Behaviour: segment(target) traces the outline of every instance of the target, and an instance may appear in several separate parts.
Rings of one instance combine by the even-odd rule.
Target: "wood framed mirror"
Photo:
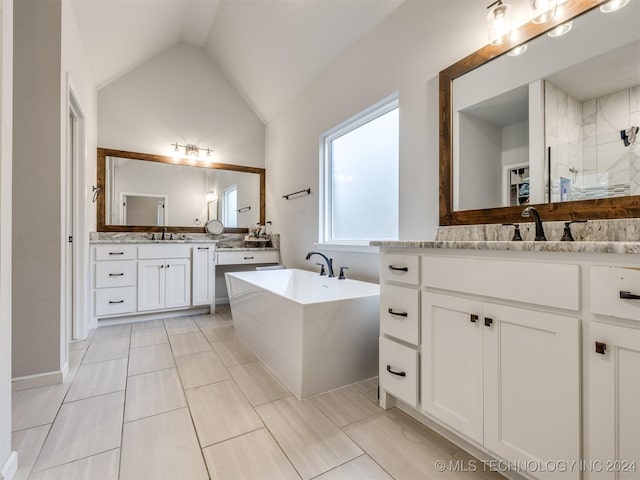
[[[560,42],[538,49],[538,53],[546,55],[544,69],[552,62],[555,51],[564,48],[572,56],[578,49],[598,60],[597,67],[611,78],[627,81],[625,85],[609,86],[611,96],[625,88],[631,103],[640,92],[640,69],[632,64],[619,76],[607,70],[607,57],[597,51],[601,43],[620,42],[613,51],[618,58],[625,52],[633,52],[628,61],[638,61],[640,42],[637,26],[628,27],[631,33],[610,27],[592,30],[582,24],[599,15],[608,22],[615,18],[630,25],[637,16],[638,2],[630,2],[631,10],[604,14],[598,10],[607,0],[568,0],[559,6],[555,18],[544,24],[528,23],[520,27],[507,43],[498,46],[488,45],[440,72],[439,205],[440,225],[457,225],[520,222],[523,208],[530,204],[536,207],[544,221],[640,217],[640,177],[635,173],[640,167],[640,138],[636,141],[626,182],[617,178],[617,172],[592,170],[559,163],[561,147],[565,150],[576,147],[568,144],[555,145],[552,159],[548,128],[550,114],[544,104],[549,94],[548,80],[567,85],[564,71],[572,70],[574,75],[583,75],[574,83],[589,84],[584,81],[596,68],[574,58],[555,72],[542,71],[535,81],[524,77],[527,67],[527,55],[535,55],[536,42],[560,40],[544,34],[573,20],[573,30],[565,38],[582,31],[595,38],[596,48],[569,39],[562,48]],[[518,105],[528,107],[526,115],[526,162],[501,159],[500,152],[491,154],[498,164],[489,170],[479,162],[487,135],[479,134],[474,137],[473,129],[466,129],[463,136],[458,129],[470,122],[476,127],[479,117],[485,124],[489,121],[502,128],[502,142],[504,146],[506,129],[523,120],[516,112],[520,110]],[[637,115],[631,106],[626,125],[607,132],[607,141],[614,143],[618,156],[630,153],[631,149],[624,150],[622,135],[625,128],[639,125],[640,109]],[[495,120],[495,108],[502,103],[516,105],[511,110],[512,120]],[[576,102],[586,117],[586,98],[595,105],[605,96],[600,92],[591,97],[576,95]],[[465,191],[491,192],[495,199],[464,201]],[[522,78],[522,82],[501,90],[490,90],[504,79]],[[517,58],[505,55],[516,47],[528,44],[530,52]],[[483,175],[491,178],[497,186],[490,189],[479,183]],[[581,152],[583,165],[587,165],[586,146]],[[483,100],[477,91],[483,89],[488,90]],[[489,71],[488,67],[496,67],[503,75]],[[470,83],[472,78],[485,80],[481,83]],[[531,109],[531,105],[541,105],[536,113]],[[599,189],[602,199],[593,195]],[[465,83],[471,88],[463,90]]]
[[[97,180],[99,191],[97,198],[97,232],[159,232],[166,228],[167,232],[204,232],[207,221],[217,219],[227,223],[223,233],[245,233],[257,224],[265,225],[265,169],[261,168],[210,162],[199,159],[166,156],[102,148],[97,149]]]

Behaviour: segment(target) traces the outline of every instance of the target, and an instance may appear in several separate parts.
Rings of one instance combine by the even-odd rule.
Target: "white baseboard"
[[[9,456],[7,460],[0,470],[0,480],[13,480],[18,468],[18,452],[12,451]]]
[[[220,298],[216,298],[215,303],[216,305],[220,305],[229,304],[229,300],[228,297],[224,297]]]
[[[35,388],[59,384],[63,383],[65,377],[68,371],[68,364],[61,370],[45,373],[12,378],[12,391],[20,391]]]

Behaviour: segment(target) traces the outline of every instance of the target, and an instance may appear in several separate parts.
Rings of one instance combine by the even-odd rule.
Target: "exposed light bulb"
[[[508,52],[507,53],[508,56],[518,56],[523,54],[527,51],[528,45],[524,44],[514,48]]]
[[[619,10],[628,4],[630,0],[612,0],[600,6],[600,11],[604,13],[610,13]]]
[[[499,45],[508,41],[511,35],[512,15],[512,7],[509,5],[502,2],[502,0],[499,0],[488,6],[490,10],[487,16],[488,30],[490,43],[494,45]]]
[[[556,0],[530,0],[530,4],[533,11],[533,17],[531,21],[536,24],[544,23],[549,21],[554,18],[556,13],[558,1]]]
[[[564,35],[569,32],[572,28],[572,21],[565,23],[558,26],[546,33],[550,37],[558,37]]]

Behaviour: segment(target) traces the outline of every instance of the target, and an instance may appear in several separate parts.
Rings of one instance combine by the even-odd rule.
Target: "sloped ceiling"
[[[403,0],[71,0],[73,5],[97,86],[101,88],[181,41],[204,49],[263,120],[268,121],[300,93],[345,51],[372,29],[401,4]]]

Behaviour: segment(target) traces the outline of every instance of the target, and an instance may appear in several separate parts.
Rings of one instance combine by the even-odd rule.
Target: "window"
[[[371,240],[398,240],[399,196],[399,120],[398,95],[394,94],[324,134],[320,141],[322,170],[320,190],[323,194],[320,216],[320,243],[366,244]]]
[[[237,185],[234,185],[224,190],[223,201],[223,222],[224,226],[229,228],[233,228],[237,227]]]

